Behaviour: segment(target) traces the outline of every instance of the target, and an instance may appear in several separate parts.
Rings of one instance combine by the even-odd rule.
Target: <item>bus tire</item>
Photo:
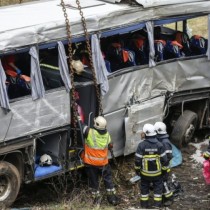
[[[15,200],[19,192],[21,180],[19,171],[18,170],[15,166],[8,162],[4,161],[0,161],[0,205],[1,209],[3,209],[8,207],[12,205],[12,204]]]
[[[185,110],[183,113],[183,115],[180,115],[180,116],[176,122],[172,131],[171,136],[171,142],[180,149],[183,145],[187,145],[191,140],[194,134],[196,127],[198,119],[198,117],[196,113],[189,110]]]

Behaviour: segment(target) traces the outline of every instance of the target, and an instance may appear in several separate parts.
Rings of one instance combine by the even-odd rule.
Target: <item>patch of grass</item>
[[[32,1],[34,0],[0,0],[0,6],[6,6],[16,4],[18,4],[26,2]]]

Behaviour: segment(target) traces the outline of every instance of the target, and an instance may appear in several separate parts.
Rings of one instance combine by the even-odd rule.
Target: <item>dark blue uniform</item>
[[[172,147],[171,143],[169,139],[169,135],[167,134],[157,134],[157,137],[159,141],[163,144],[165,152],[167,156],[168,163],[168,167],[169,167],[170,161],[171,160],[173,156],[172,155]],[[168,177],[168,175],[170,174],[166,173],[163,178],[163,191],[164,199],[165,201],[173,199],[172,198],[173,194],[169,188],[167,183]]]
[[[146,136],[144,141],[140,142],[138,146],[135,156],[135,168],[137,172],[141,177],[141,186],[140,184],[141,191],[141,198],[140,196],[141,205],[144,209],[148,207],[149,193],[150,184],[152,183],[154,188],[154,206],[156,207],[160,207],[162,203],[163,181],[162,177],[162,173],[166,173],[168,169],[168,162],[166,154],[164,148],[163,144],[159,142],[157,138],[154,136]]]

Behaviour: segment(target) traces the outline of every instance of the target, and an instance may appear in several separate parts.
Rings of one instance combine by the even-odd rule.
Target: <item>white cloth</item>
[[[31,75],[30,73],[31,79],[31,83],[32,95],[32,99],[35,100],[41,98],[43,98],[45,95],[45,91],[41,74],[40,66],[39,61],[39,57],[38,52],[35,46],[33,46],[32,48],[31,46],[29,53],[31,56]]]
[[[148,21],[147,23],[146,21],[146,26],[148,34],[149,45],[150,49],[149,56],[149,67],[150,67],[156,66],[156,64],[154,60],[155,56],[154,41],[154,25],[153,21]]]
[[[58,49],[59,55],[58,60],[59,68],[62,80],[63,80],[65,87],[67,92],[70,92],[70,90],[72,87],[70,79],[69,70],[68,71],[67,57],[66,55],[64,46],[62,42],[60,40],[58,43]]]
[[[93,63],[95,71],[96,71],[97,83],[100,84],[101,90],[101,95],[103,96],[108,92],[109,88],[108,77],[107,79],[108,74],[105,63],[100,47],[100,43],[99,39],[96,34],[95,34],[91,36],[91,45],[92,51]]]
[[[208,57],[208,60],[210,60],[210,15],[208,15],[208,38],[209,38],[208,42],[208,46],[207,53],[206,53]]]
[[[6,109],[9,110],[10,110],[9,98],[8,97],[6,85],[6,77],[5,72],[2,65],[1,60],[0,61],[0,103],[1,107]]]

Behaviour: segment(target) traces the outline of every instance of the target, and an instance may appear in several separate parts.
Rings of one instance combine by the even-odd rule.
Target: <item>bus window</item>
[[[12,99],[28,95],[32,94],[31,93],[31,86],[30,81],[31,83],[30,74],[30,57],[26,54],[28,53],[22,53],[20,54],[16,54],[6,55],[2,57],[2,65],[6,75],[7,79],[6,84],[7,82],[7,87],[8,95],[9,99]]]

